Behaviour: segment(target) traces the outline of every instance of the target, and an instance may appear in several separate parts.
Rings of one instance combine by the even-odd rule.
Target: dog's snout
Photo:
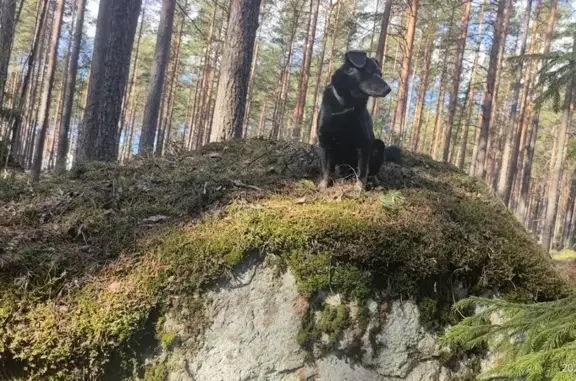
[[[387,96],[391,91],[390,87],[384,80],[381,76],[376,74],[372,76],[367,81],[363,81],[360,86],[363,92],[368,95],[374,97],[382,98]]]

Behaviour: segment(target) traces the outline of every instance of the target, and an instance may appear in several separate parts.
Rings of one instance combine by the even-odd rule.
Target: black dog
[[[373,58],[369,58],[365,52],[357,51],[350,51],[345,54],[345,62],[332,76],[331,84],[324,91],[319,115],[317,128],[319,144],[322,154],[322,167],[323,177],[318,189],[322,191],[328,187],[331,176],[337,166],[344,171],[354,171],[357,175],[357,187],[364,191],[368,176],[373,177],[379,172],[384,160],[385,144],[374,136],[372,119],[366,107],[370,96],[375,97],[386,97],[391,91],[389,85],[383,80],[378,61]]]

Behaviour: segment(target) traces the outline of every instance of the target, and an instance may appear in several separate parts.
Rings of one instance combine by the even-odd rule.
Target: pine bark
[[[537,63],[530,61],[525,71],[523,81],[523,90],[520,102],[520,108],[518,120],[519,142],[518,156],[516,166],[516,170],[521,172],[517,174],[514,180],[514,188],[512,197],[515,204],[515,209],[517,210],[519,200],[522,181],[522,171],[525,157],[524,153],[526,148],[529,131],[529,124],[527,121],[528,117],[532,112],[532,103],[534,91],[533,80],[535,78],[537,70]],[[531,39],[529,53],[531,55],[535,54],[539,41],[539,36],[538,31],[540,24],[540,16],[542,8],[542,0],[537,0],[531,34]]]
[[[567,133],[572,121],[572,110],[574,106],[573,102],[576,85],[576,80],[573,76],[569,84],[567,83],[564,101],[562,109],[562,115],[556,140],[558,152],[553,162],[553,166],[550,175],[548,185],[547,207],[545,221],[543,229],[542,245],[547,254],[551,247],[553,233],[557,215],[558,205],[558,201],[562,169],[564,162],[564,150],[567,139]],[[576,62],[576,32],[573,37],[572,58],[573,62]]]
[[[125,142],[121,159],[127,159],[133,152],[133,136],[134,126],[132,122],[132,110],[135,109],[138,97],[135,92],[136,88],[136,80],[138,79],[140,58],[140,49],[146,15],[146,3],[143,2],[140,18],[141,20],[138,27],[137,36],[134,46],[133,60],[130,78],[128,82],[128,86],[125,92],[120,123],[120,131],[124,131],[127,123],[130,130],[129,135]]]
[[[290,35],[289,46],[286,59],[285,58],[283,67],[280,74],[280,86],[277,93],[274,108],[272,121],[273,125],[270,134],[270,139],[279,139],[281,136],[284,123],[284,117],[288,93],[288,88],[291,71],[292,62],[294,54],[294,47],[298,26],[300,11],[298,3],[294,3],[293,16]]]
[[[498,194],[505,205],[509,206],[512,190],[513,181],[516,175],[518,153],[521,135],[521,131],[517,131],[518,113],[524,66],[523,59],[516,66],[515,71],[511,105],[508,120],[503,124],[507,127],[506,143],[502,159],[502,169],[500,173],[497,189]],[[528,36],[530,32],[529,26],[532,8],[532,0],[527,0],[527,3],[524,18],[522,39],[520,47],[520,58],[525,55],[527,47]]]
[[[251,115],[252,109],[255,79],[258,57],[260,51],[261,37],[261,29],[259,29],[258,36],[256,40],[254,51],[254,55],[251,68],[249,83],[248,95],[246,108],[243,126],[243,131],[242,136],[245,137],[247,136]]]
[[[506,7],[509,0],[499,0],[498,4],[496,20],[494,25],[495,27],[489,61],[489,65],[487,77],[487,82],[482,104],[482,123],[479,138],[478,149],[473,175],[479,178],[484,178],[485,174],[485,164],[487,153],[486,151],[490,129],[491,116],[495,91],[495,85],[496,79],[498,58],[500,50],[500,46],[503,35],[503,27]]]
[[[70,123],[71,121],[78,68],[78,62],[80,51],[85,13],[86,0],[77,0],[77,18],[75,24],[72,47],[70,54],[70,65],[65,82],[64,99],[60,132],[56,163],[56,170],[62,170],[66,168],[67,158],[70,145]]]
[[[297,102],[294,111],[292,138],[297,140],[301,140],[302,130],[302,125],[304,110],[306,103],[311,66],[318,17],[319,12],[320,0],[311,0],[310,11],[313,12],[312,20],[309,24],[307,39],[303,63],[301,69],[301,76],[299,85],[299,89],[297,97]],[[315,7],[312,6],[316,3]]]
[[[167,115],[164,125],[165,135],[161,141],[159,141],[159,149],[156,155],[163,155],[166,149],[171,150],[172,148],[172,128],[174,108],[175,98],[175,85],[180,66],[181,45],[183,36],[184,19],[183,15],[177,32],[178,37],[175,48],[174,59],[172,69],[170,73],[168,94],[169,94]]]
[[[52,99],[52,93],[57,60],[57,55],[58,43],[60,36],[62,25],[62,21],[64,10],[65,0],[58,0],[54,23],[52,29],[51,43],[49,52],[47,72],[47,77],[44,84],[44,90],[42,94],[40,108],[40,118],[39,123],[40,129],[36,147],[34,159],[31,174],[32,182],[38,182],[40,178],[40,174],[42,167],[45,141],[50,122],[50,103]]]
[[[326,72],[326,76],[324,82],[326,86],[330,83],[331,79],[334,61],[335,52],[337,36],[340,29],[340,20],[342,5],[343,0],[337,2],[337,10],[331,38],[331,47],[328,66],[328,70]]]
[[[466,46],[466,42],[468,34],[468,26],[470,17],[472,1],[470,0],[466,0],[465,3],[461,24],[461,32],[458,38],[456,57],[456,65],[454,74],[455,76],[453,84],[449,106],[448,116],[448,120],[445,132],[445,137],[442,161],[448,162],[452,135],[452,130],[455,119],[457,108],[458,96],[460,85],[464,54]]]
[[[214,125],[210,141],[219,141],[242,137],[243,125],[249,78],[258,23],[261,0],[232,0],[229,18],[229,23],[221,63],[221,71],[215,104]]]
[[[573,170],[570,177],[570,181],[567,200],[567,209],[565,215],[564,221],[562,225],[562,236],[560,248],[570,248],[569,243],[570,237],[572,237],[574,232],[573,219],[574,210],[576,195],[576,171]]]
[[[210,61],[214,36],[214,32],[218,6],[213,6],[210,25],[206,45],[204,52],[203,65],[203,70],[201,79],[200,92],[201,95],[200,100],[197,104],[196,115],[199,116],[194,118],[194,128],[195,134],[192,135],[194,140],[193,147],[195,149],[201,147],[204,141],[204,127],[202,123],[205,118],[203,114],[205,109],[205,106],[208,102],[208,91],[209,83],[208,83],[210,72]]]
[[[474,101],[477,71],[478,72],[480,52],[482,44],[485,9],[486,2],[483,2],[478,29],[478,42],[477,46],[469,84],[467,89],[466,112],[466,116],[463,123],[463,135],[460,147],[457,164],[460,169],[464,170],[466,159],[469,133],[471,125],[472,115],[474,108]]]
[[[15,29],[16,7],[17,0],[3,0],[0,6],[0,87],[0,110],[3,105],[3,98],[8,72],[8,68],[11,52]]]
[[[381,65],[381,69],[384,73],[384,66],[386,59],[386,52],[389,46],[388,41],[388,30],[390,22],[391,12],[393,0],[385,0],[384,6],[384,10],[382,16],[378,44],[375,58],[379,59]],[[381,100],[377,98],[372,99],[372,103],[371,112],[373,118],[378,114],[380,108]]]
[[[494,91],[492,102],[493,106],[491,110],[488,139],[486,147],[485,169],[483,179],[491,178],[497,178],[499,162],[494,158],[501,155],[501,146],[502,130],[501,126],[498,122],[498,112],[500,108],[495,106],[499,105],[500,97],[500,88],[502,77],[503,65],[507,38],[512,12],[512,5],[515,0],[510,0],[506,6],[504,16],[504,23],[502,29],[502,35],[496,68]],[[504,92],[504,99],[507,99],[510,88],[510,80]],[[491,184],[491,188],[495,190],[494,182],[487,181],[486,184]],[[513,51],[516,51],[519,39],[517,38]],[[496,144],[496,149],[493,148],[493,143]],[[476,147],[480,147],[478,143]]]
[[[116,161],[119,141],[118,136],[118,125],[121,114],[121,106],[129,71],[130,61],[142,0],[101,0],[98,15],[90,81],[89,85],[86,110],[84,116],[84,125],[78,151],[78,161]]]
[[[384,6],[384,10],[382,16],[381,23],[380,32],[376,54],[376,56],[380,61],[381,64],[384,60],[384,53],[387,40],[388,29],[390,21],[391,12],[393,0],[385,0]]]
[[[422,119],[424,104],[428,88],[431,62],[431,58],[433,53],[433,42],[435,33],[432,31],[436,28],[430,28],[431,30],[428,30],[428,35],[426,38],[426,44],[424,50],[424,55],[423,57],[424,63],[420,77],[420,84],[417,99],[413,124],[413,134],[411,148],[413,152],[417,152],[419,147],[420,135],[423,119]]]
[[[401,73],[400,74],[400,83],[398,91],[398,101],[396,105],[396,109],[394,114],[393,131],[401,136],[403,132],[402,128],[404,121],[404,117],[406,112],[409,83],[412,65],[412,54],[417,20],[419,8],[419,0],[411,0],[409,4],[409,15],[407,23],[407,28],[406,43],[403,56]]]
[[[323,71],[326,50],[328,38],[328,27],[330,23],[330,19],[332,14],[332,6],[329,3],[326,16],[324,23],[324,28],[322,42],[322,48],[318,62],[318,71],[316,75],[316,80],[314,94],[313,98],[312,121],[309,127],[309,137],[309,144],[314,146],[317,142],[317,129],[316,127],[318,119],[318,99],[320,91]]]
[[[25,107],[32,102],[27,102],[27,95],[29,95],[30,82],[35,68],[35,64],[39,55],[42,56],[42,49],[38,49],[42,45],[44,41],[42,33],[47,20],[48,8],[48,0],[38,1],[37,23],[36,21],[34,36],[28,56],[28,63],[26,72],[19,93],[18,114],[13,122],[10,141],[10,148],[14,154],[21,154],[22,149],[21,145],[22,137],[22,123],[26,113]],[[41,70],[39,65],[38,70]]]
[[[528,203],[528,195],[530,187],[532,174],[532,169],[536,142],[538,135],[540,115],[541,109],[538,105],[531,120],[530,124],[531,124],[526,151],[526,158],[523,169],[522,180],[522,184],[520,192],[520,198],[518,210],[518,214],[527,219],[529,215],[527,211]],[[549,18],[543,45],[543,55],[545,56],[549,54],[551,45],[552,37],[555,28],[558,3],[558,0],[552,0]]]
[[[152,70],[151,79],[148,90],[144,111],[144,116],[139,145],[139,154],[153,150],[156,137],[158,130],[158,119],[163,87],[164,87],[165,75],[169,61],[171,40],[174,22],[175,6],[175,0],[163,0],[159,26],[156,43],[155,54]]]

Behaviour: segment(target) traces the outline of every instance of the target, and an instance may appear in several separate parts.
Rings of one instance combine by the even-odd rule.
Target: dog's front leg
[[[322,148],[322,179],[318,187],[319,191],[323,192],[328,188],[332,175],[335,171],[335,165],[334,156],[332,152],[326,148]]]
[[[370,157],[370,146],[366,146],[358,149],[358,166],[359,170],[358,177],[356,184],[356,188],[361,191],[365,190],[366,186],[369,169]]]

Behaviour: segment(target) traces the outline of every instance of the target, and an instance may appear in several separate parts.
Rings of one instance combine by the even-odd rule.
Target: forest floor
[[[376,288],[389,297],[413,297],[426,309],[428,321],[450,322],[457,318],[450,310],[454,298],[452,284],[460,283],[473,295],[496,289],[513,300],[547,300],[571,293],[564,270],[558,272],[536,243],[503,205],[488,193],[482,184],[450,165],[438,163],[423,155],[404,154],[402,165],[386,164],[381,173],[382,187],[360,194],[354,190],[353,181],[341,181],[322,195],[314,188],[319,173],[316,153],[307,145],[253,139],[208,145],[198,152],[155,158],[139,158],[125,165],[94,163],[62,175],[46,174],[38,185],[30,185],[28,175],[19,173],[0,182],[0,377],[37,375],[59,379],[89,378],[132,357],[140,334],[159,310],[174,307],[174,299],[180,296],[179,307],[193,312],[202,310],[201,293],[249,255],[263,255],[274,258],[280,269],[291,268],[303,295],[311,298],[317,291],[329,289],[352,299],[365,300]],[[194,329],[202,329],[200,317]]]

